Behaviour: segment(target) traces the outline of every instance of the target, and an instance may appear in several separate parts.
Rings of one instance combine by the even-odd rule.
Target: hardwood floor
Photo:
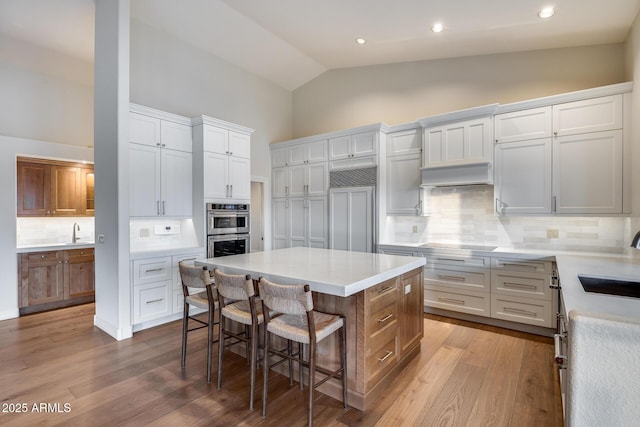
[[[206,384],[206,329],[190,334],[186,370],[180,370],[181,322],[174,322],[137,333],[131,339],[118,342],[92,325],[94,304],[79,306],[0,322],[0,395],[2,406],[0,426],[62,425],[157,426],[239,425],[292,426],[306,424],[305,394],[296,385],[289,387],[288,379],[272,371],[270,382],[268,417],[261,419],[261,372],[258,376],[255,411],[248,411],[249,378],[246,360],[232,353],[226,353],[222,390],[217,391],[215,373],[211,384]],[[420,353],[376,402],[372,410],[365,413],[351,408],[345,411],[339,401],[320,395],[316,401],[314,423],[319,426],[562,426],[562,413],[557,373],[553,365],[552,339],[425,314],[425,335]],[[16,413],[16,405],[26,404],[26,413]]]

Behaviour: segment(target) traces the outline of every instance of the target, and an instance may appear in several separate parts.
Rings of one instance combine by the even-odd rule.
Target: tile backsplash
[[[130,220],[130,250],[133,252],[150,250],[173,249],[187,247],[194,247],[198,246],[198,241],[192,219],[137,219],[135,220]],[[168,227],[172,228],[176,233],[163,234],[162,231]]]
[[[583,217],[551,216],[497,216],[494,212],[493,186],[485,185],[474,186],[433,188],[430,193],[430,207],[431,215],[427,217],[387,217],[387,239],[400,242],[424,243],[429,242],[452,243],[470,243],[522,249],[557,249],[571,251],[593,251],[619,253],[625,251],[633,235],[630,217]],[[558,231],[558,238],[547,237],[549,231],[552,235],[554,230]]]
[[[66,243],[71,242],[73,233],[74,222],[78,224],[80,228],[76,233],[76,237],[83,241],[95,241],[94,228],[94,217],[17,217],[17,247],[23,247],[35,245]]]

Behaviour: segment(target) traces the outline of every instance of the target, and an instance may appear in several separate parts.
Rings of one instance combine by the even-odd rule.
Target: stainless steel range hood
[[[489,184],[493,184],[493,171],[491,161],[469,162],[462,161],[457,163],[453,162],[449,162],[441,165],[425,167],[421,168],[421,187],[459,186],[480,184],[484,185]]]

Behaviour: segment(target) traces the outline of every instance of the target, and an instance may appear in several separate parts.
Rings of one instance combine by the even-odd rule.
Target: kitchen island
[[[347,351],[348,405],[365,411],[402,368],[419,353],[423,330],[423,269],[425,257],[412,257],[300,247],[198,260],[196,264],[205,265],[232,274],[249,274],[256,280],[261,276],[281,284],[308,284],[314,293],[314,303],[317,310],[342,314],[346,316]],[[318,347],[318,364],[333,368],[339,361],[337,338],[331,336]],[[339,400],[341,391],[339,382],[329,381],[318,389]]]

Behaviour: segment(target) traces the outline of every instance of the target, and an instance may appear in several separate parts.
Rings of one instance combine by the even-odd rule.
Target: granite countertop
[[[218,267],[223,271],[229,273],[247,273],[256,279],[262,275],[277,283],[290,284],[308,284],[313,291],[344,297],[352,295],[384,281],[425,265],[425,257],[403,257],[373,253],[354,252],[337,250],[300,247],[198,260],[197,263],[212,268]]]

